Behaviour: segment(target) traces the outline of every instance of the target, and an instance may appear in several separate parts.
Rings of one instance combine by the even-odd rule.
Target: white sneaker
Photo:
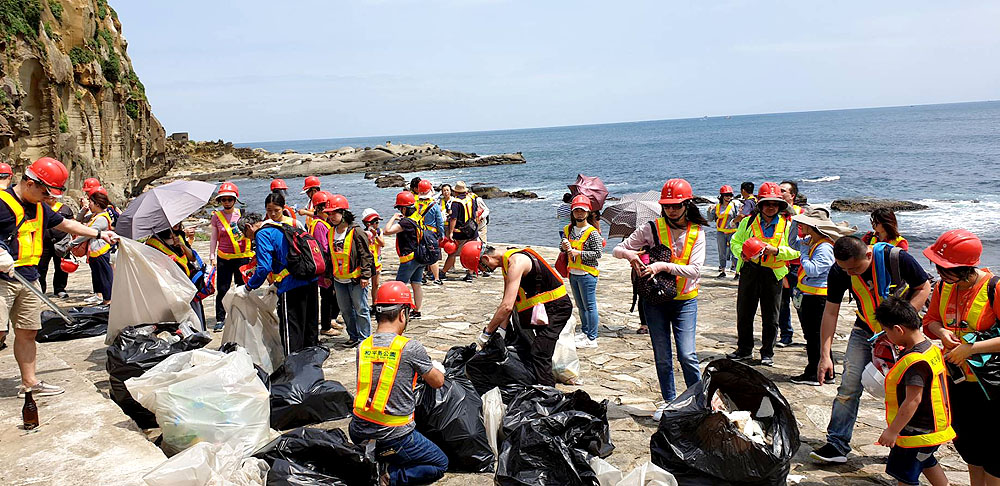
[[[46,383],[44,381],[40,381],[29,389],[31,390],[33,397],[41,397],[58,395],[65,392],[64,388]],[[27,390],[23,385],[18,387],[18,391],[17,398],[24,398]]]
[[[574,337],[576,341],[580,341],[588,338],[587,337],[583,332],[577,332]]]
[[[84,300],[85,305],[86,304],[97,304],[103,302],[103,298],[95,294],[95,295],[91,296]]]
[[[584,338],[584,339],[576,341],[576,348],[597,348],[598,346],[596,338],[592,340],[588,338]]]
[[[652,417],[655,421],[659,422],[661,420],[663,412],[667,408],[668,404],[666,403],[662,403],[662,404],[658,406]]]

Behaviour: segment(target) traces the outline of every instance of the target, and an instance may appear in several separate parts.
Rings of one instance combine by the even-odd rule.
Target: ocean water
[[[262,148],[276,153],[289,148],[301,152],[318,152],[348,146],[372,146],[386,143],[433,143],[445,148],[481,154],[523,152],[527,165],[458,169],[403,174],[407,179],[417,176],[439,182],[487,183],[508,190],[526,189],[540,194],[538,200],[488,199],[492,213],[488,236],[490,241],[552,246],[558,243],[558,230],[566,223],[555,218],[555,208],[578,173],[602,177],[613,196],[659,189],[667,178],[682,177],[689,181],[698,195],[714,198],[723,183],[738,187],[741,182],[795,180],[811,205],[828,206],[835,198],[874,197],[910,200],[931,206],[929,210],[897,213],[901,231],[922,265],[930,270],[933,266],[918,253],[948,228],[965,228],[976,232],[985,244],[983,264],[998,267],[1000,258],[1000,102],[971,103],[723,117],[481,132],[247,143],[236,145]],[[396,189],[379,189],[361,174],[321,176],[324,189],[346,195],[357,215],[366,207],[374,207],[384,218],[390,214]],[[269,180],[237,180],[249,208],[261,211]],[[847,220],[863,231],[870,230],[868,214],[833,212],[834,220]],[[717,266],[713,229],[708,229],[707,265]],[[297,194],[303,180],[287,180],[293,190],[290,204],[304,205],[306,196]]]

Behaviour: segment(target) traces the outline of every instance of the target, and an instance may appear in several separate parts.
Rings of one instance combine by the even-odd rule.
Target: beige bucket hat
[[[850,226],[847,222],[835,223],[831,220],[827,210],[820,208],[812,208],[806,210],[801,214],[792,216],[793,221],[815,228],[817,231],[835,241],[844,236],[849,236],[858,232],[858,227]]]

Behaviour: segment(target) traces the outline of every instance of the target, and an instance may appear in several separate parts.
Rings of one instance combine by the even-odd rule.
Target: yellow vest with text
[[[898,412],[898,388],[907,369],[919,362],[926,362],[932,371],[931,391],[930,396],[934,422],[934,430],[928,433],[911,436],[899,436],[896,440],[896,445],[901,447],[908,448],[928,447],[945,443],[955,438],[956,434],[951,425],[951,410],[946,381],[947,374],[942,355],[940,349],[932,344],[929,349],[922,353],[912,352],[902,357],[890,370],[885,377],[886,405],[886,417],[889,424],[893,422]]]
[[[564,234],[573,249],[582,251],[583,246],[590,236],[592,232],[596,231],[595,227],[591,226],[584,230],[579,238],[574,240],[569,237],[571,225],[566,225],[564,229]],[[600,272],[597,268],[586,265],[582,263],[582,255],[575,257],[567,256],[567,268],[584,271],[593,276],[598,277]]]
[[[217,255],[219,259],[227,260],[245,258],[250,258],[254,257],[254,253],[250,248],[250,241],[242,235],[238,237],[234,234],[233,230],[228,220],[225,216],[222,211],[215,211],[215,215],[220,222],[234,249],[233,253],[223,252],[220,246],[217,250]],[[236,217],[239,218],[241,214],[239,209],[234,209]]]
[[[42,220],[44,216],[42,204],[36,202],[36,218],[29,220],[25,220],[25,213],[23,205],[12,195],[7,190],[0,190],[0,199],[7,205],[14,216],[17,229],[18,255],[12,255],[15,259],[15,267],[28,266],[33,266],[39,263],[42,252],[43,235]]]
[[[413,415],[400,416],[388,414],[385,410],[392,389],[398,374],[404,347],[409,340],[402,336],[395,336],[389,347],[373,347],[373,336],[369,336],[360,344],[358,355],[357,390],[353,410],[354,416],[373,423],[389,427],[405,426],[413,421]],[[382,363],[382,370],[376,381],[374,374],[374,364]],[[417,376],[415,372],[412,377],[401,377],[412,381],[412,387],[416,385]]]
[[[660,243],[671,247],[671,263],[679,265],[689,265],[691,255],[700,230],[699,226],[691,223],[688,224],[684,241],[684,246],[679,253],[673,246],[673,240],[670,227],[664,218],[662,217],[656,219],[656,226]],[[699,290],[699,285],[686,293],[682,293],[687,285],[688,279],[677,275],[676,280],[677,295],[673,300],[689,300],[698,296]]]

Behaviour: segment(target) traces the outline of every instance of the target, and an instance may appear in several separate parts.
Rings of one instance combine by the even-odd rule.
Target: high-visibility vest
[[[987,270],[987,274],[973,290],[974,296],[970,304],[964,309],[960,308],[959,294],[954,284],[949,284],[942,281],[936,289],[939,293],[939,314],[945,328],[952,331],[964,342],[964,334],[991,329],[997,322],[995,316],[991,319],[989,313],[982,312],[990,305],[988,281],[992,278],[992,274]],[[979,381],[966,360],[960,366],[966,376],[967,381]],[[953,298],[955,302],[955,314],[952,319],[948,319],[947,306]]]
[[[908,241],[900,235],[895,238],[891,240],[885,241],[889,244],[895,246],[899,246],[900,243]],[[879,242],[878,235],[874,233],[870,240],[869,245],[873,245]]]
[[[405,426],[413,421],[413,414],[401,416],[387,414],[385,409],[401,363],[404,347],[409,340],[402,336],[396,335],[389,347],[373,347],[373,336],[369,336],[359,345],[357,383],[357,391],[354,403],[353,414],[359,418],[377,424],[389,427]],[[376,383],[374,375],[374,366],[377,362],[382,364],[382,369]],[[413,373],[411,386],[416,387],[417,374]],[[402,378],[410,380],[410,376]]]
[[[875,310],[881,303],[882,299],[880,292],[878,281],[878,276],[880,272],[888,272],[889,257],[887,254],[883,260],[885,265],[880,269],[876,264],[876,259],[872,259],[872,288],[869,288],[859,276],[851,275],[852,290],[857,298],[857,306],[856,315],[875,333],[881,332],[883,328],[875,317]],[[904,293],[907,287],[906,282],[899,283],[904,286],[899,293]]]
[[[44,214],[42,204],[36,202],[36,217],[31,220],[25,220],[25,213],[23,205],[19,202],[7,190],[0,190],[0,197],[14,215],[17,229],[18,252],[16,256],[15,267],[38,265],[42,253],[43,237],[42,219]]]
[[[758,238],[759,240],[776,248],[782,246],[785,241],[785,234],[789,225],[789,219],[783,216],[777,215],[778,220],[772,237],[765,237],[760,221],[761,217],[759,214],[754,220],[751,226],[752,236]],[[762,266],[773,269],[780,268],[786,266],[787,262],[783,260],[778,260],[775,255],[766,254],[757,261]]]
[[[429,210],[435,203],[433,199],[419,198],[415,201],[415,206],[422,219],[426,214]],[[433,233],[437,233],[437,228],[432,226],[426,226],[427,230],[431,231]]]
[[[416,241],[419,246],[423,236],[422,232],[424,225],[422,216],[419,212],[415,212],[407,217],[416,223]],[[413,260],[415,255],[415,251],[405,254],[400,254],[399,239],[397,235],[396,242],[396,249],[400,264],[401,263],[406,263]]]
[[[350,256],[353,244],[353,237],[356,227],[352,227],[346,232],[343,248],[340,252],[335,250],[335,236],[336,230],[332,228],[329,233],[330,237],[330,250],[331,256],[333,277],[344,280],[358,278],[361,274],[360,268],[350,269]]]
[[[288,213],[284,216],[292,220],[292,226],[297,220],[297,215],[295,209],[287,205],[284,206],[284,211],[282,212],[286,212]]]
[[[801,214],[805,211],[801,207],[800,206],[792,204],[791,209],[792,213],[796,215]]]
[[[464,214],[465,222],[472,221],[476,221],[476,215],[474,209],[474,201],[476,196],[469,192],[464,199],[453,199],[461,203],[464,209]]]
[[[191,271],[189,267],[189,262],[187,257],[183,252],[179,255],[156,237],[152,237],[146,240],[146,245],[153,247],[169,257],[178,264],[189,278],[191,277]]]
[[[277,273],[273,272],[269,273],[268,278],[269,282],[278,283],[290,275],[290,273],[286,264],[286,268]],[[260,227],[263,229],[263,227],[270,226],[278,229],[278,231],[282,232],[282,238],[284,238],[284,234],[281,225],[286,224],[294,226],[294,223],[289,224],[284,222],[279,223],[269,220],[264,222],[264,226]],[[276,262],[272,257],[272,263]]]
[[[557,287],[547,291],[543,291],[535,295],[528,296],[524,290],[523,286],[525,282],[522,279],[515,304],[516,312],[521,312],[537,305],[551,302],[567,295],[567,291],[565,285],[561,284]],[[558,274],[547,262],[547,261],[531,248],[523,249],[512,249],[505,252],[502,257],[501,262],[502,273],[506,277],[509,267],[509,258],[516,253],[524,253],[532,256],[539,261],[539,267],[538,271],[547,271],[551,272],[552,276],[560,282],[562,281]],[[531,282],[532,288],[535,282]]]
[[[922,353],[912,352],[904,356],[894,364],[885,377],[886,402],[886,414],[887,422],[891,424],[895,418],[898,412],[899,401],[897,395],[900,383],[907,369],[919,362],[925,362],[930,366],[933,378],[930,384],[931,390],[930,397],[934,423],[934,431],[929,433],[911,436],[899,436],[896,440],[896,445],[905,448],[925,447],[943,444],[955,438],[956,434],[951,425],[951,410],[946,383],[947,375],[941,350],[932,344],[929,349]]]
[[[369,248],[373,256],[375,268],[376,271],[381,271],[383,264],[382,266],[380,251],[381,253],[381,248],[378,243],[377,239],[377,235],[372,231],[369,235],[369,242],[370,240]]]
[[[798,279],[797,288],[805,294],[826,296],[828,293],[827,287],[818,287],[807,285],[802,281],[806,278],[806,273],[803,267],[800,266],[797,275]],[[809,258],[811,259],[814,253],[819,246],[824,243],[830,244],[830,241],[826,239],[822,239],[811,246],[808,253]]]
[[[218,219],[229,238],[234,250],[231,254],[223,251],[220,246],[217,251],[218,258],[226,260],[245,258],[252,258],[255,254],[250,248],[250,240],[241,235],[237,238],[228,220],[225,216],[222,211],[215,211],[215,215]],[[236,217],[239,218],[241,214],[239,209],[234,209]]]
[[[671,248],[671,263],[679,265],[688,265],[693,249],[701,228],[697,225],[689,223],[686,229],[686,236],[684,240],[684,247],[678,251],[673,247],[673,239],[669,225],[663,217],[656,219],[656,226],[661,244],[665,244]],[[676,280],[677,294],[674,300],[690,300],[698,296],[700,286],[696,284],[695,288],[688,292],[682,293],[687,284],[688,279],[677,275]]]
[[[583,246],[590,236],[592,232],[596,231],[595,227],[591,226],[584,230],[579,238],[575,240],[570,237],[571,225],[566,225],[564,229],[564,233],[572,248],[579,251],[582,251]],[[599,277],[599,270],[595,267],[589,266],[582,263],[582,255],[575,257],[568,255],[567,268],[584,271],[596,277]]]
[[[111,228],[111,218],[109,213],[105,210],[93,216],[88,223],[88,226],[93,227],[97,220],[103,217],[106,219],[108,227]],[[103,244],[99,250],[94,251],[92,250],[88,251],[88,257],[93,258],[99,257],[111,250],[111,245],[104,242],[102,242]]]
[[[446,222],[449,218],[450,208],[450,203],[452,200],[445,201],[442,197],[441,202],[441,209],[442,215]]]
[[[720,212],[721,207],[721,203],[717,203],[715,206],[716,220],[716,227],[717,231],[727,234],[731,234],[735,232],[737,228],[728,228],[728,223],[732,206],[732,202],[726,206],[725,210]]]
[[[61,202],[55,202],[51,207],[51,208],[54,212],[58,212],[63,206],[63,203]]]

